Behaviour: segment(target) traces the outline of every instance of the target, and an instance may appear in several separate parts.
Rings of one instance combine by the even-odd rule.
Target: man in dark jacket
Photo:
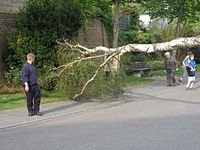
[[[36,71],[33,65],[34,59],[35,59],[35,55],[31,53],[30,52],[27,56],[27,62],[23,65],[22,72],[22,84],[24,87],[25,93],[26,91],[27,102],[28,116],[39,115],[37,116],[42,116],[42,113],[40,111],[40,101],[41,97],[40,90],[38,83]]]
[[[167,81],[167,86],[171,86],[174,85],[174,87],[176,82],[175,75],[177,64],[175,59],[171,57],[169,52],[166,52],[165,55],[165,62],[164,60],[165,64],[166,71]]]

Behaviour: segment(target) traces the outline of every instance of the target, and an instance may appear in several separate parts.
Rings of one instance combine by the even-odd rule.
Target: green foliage
[[[124,45],[132,43],[139,44],[141,43],[146,44],[151,43],[151,34],[149,34],[143,26],[142,26],[140,21],[139,20],[139,14],[140,10],[139,9],[140,5],[138,4],[134,4],[133,6],[131,5],[125,5],[122,10],[123,10],[123,13],[130,15],[130,27],[127,29],[121,29],[120,31],[119,42],[120,44],[118,45]]]
[[[151,83],[153,80],[149,78],[141,78],[133,76],[127,76],[126,82],[127,86],[135,86],[145,84]]]
[[[19,92],[21,93],[12,94],[8,93],[10,94],[5,94],[1,93],[0,96],[0,111],[8,109],[11,109],[20,107],[24,107],[26,105],[25,100],[26,98],[25,93]],[[62,101],[66,100],[66,97],[63,97],[60,93],[56,92],[47,92],[41,91],[42,93],[42,101],[40,102],[45,103],[50,103],[55,102]]]
[[[113,27],[113,20],[112,7],[112,3],[110,1],[104,0],[100,0],[102,1],[98,1],[97,5],[96,14],[94,17],[99,19],[104,25],[107,33],[108,41],[108,42],[111,47],[112,43]]]
[[[87,63],[82,63],[74,67],[69,69],[70,70],[66,70],[60,78],[59,87],[60,85],[60,90],[71,98],[77,93],[78,93],[83,86],[92,75],[93,72],[95,67],[91,62]]]
[[[76,94],[80,92],[82,88],[89,79],[93,76],[95,72],[98,67],[98,64],[102,61],[101,59],[97,59],[92,61],[93,60],[84,61],[69,68],[65,70],[59,79],[57,88],[65,95],[69,97],[70,99]],[[105,97],[109,96],[118,95],[122,89],[123,87],[124,80],[123,75],[116,75],[118,76],[105,77],[103,68],[98,74],[94,80],[89,85],[84,93],[81,98]],[[70,62],[71,62],[77,58],[77,56],[78,52],[76,50],[72,51],[65,50],[61,48],[58,51],[59,63],[64,64]]]
[[[121,71],[122,72],[116,75],[112,74],[111,75],[110,77],[105,77],[105,75],[103,71],[97,76],[97,78],[96,79],[86,91],[88,97],[98,97],[103,98],[114,97],[112,96],[116,97],[123,92],[123,88],[125,87],[126,79],[126,78],[125,74]]]
[[[19,85],[21,84],[21,70],[20,69],[11,67],[8,71],[5,72],[5,77],[8,84]]]
[[[48,67],[54,66],[58,64],[55,46],[57,41],[55,40],[63,37],[67,38],[71,38],[76,35],[78,30],[84,22],[84,16],[81,9],[76,1],[54,0],[49,1],[45,0],[37,1],[39,0],[32,0],[27,2],[25,6],[17,15],[17,30],[11,33],[9,37],[9,56],[7,60],[10,67],[11,66],[16,66],[16,67],[20,66],[24,63],[25,59],[25,55],[30,52],[36,53],[36,59],[35,63],[36,67],[41,69],[40,71],[44,72]]]
[[[173,22],[172,22],[164,28],[158,28],[154,25],[152,24],[149,31],[150,34],[154,35],[154,38],[152,38],[152,42],[154,43],[161,42],[166,42],[171,40],[175,38],[176,26],[176,24],[174,20]],[[198,36],[199,34],[200,29],[200,25],[199,23],[195,23],[183,22],[180,29],[180,37],[189,37]],[[197,46],[196,48],[192,48],[178,49],[177,52],[177,57],[176,55],[177,60],[182,61],[186,55],[187,52],[185,51],[191,50],[195,53],[195,57],[196,55],[199,63],[199,58],[200,54],[198,50],[199,49]]]
[[[151,72],[152,76],[166,76],[166,72],[165,68],[161,68],[157,70],[154,70]],[[176,72],[176,76],[178,77],[179,76],[180,77],[182,75],[183,69],[181,65]],[[198,65],[197,64],[197,66],[198,66]]]
[[[86,82],[93,76],[95,71],[97,67],[95,63],[91,61],[87,61],[89,62],[84,62],[69,69],[64,72],[59,81],[59,89],[66,95],[70,98],[72,98],[75,94],[79,93]],[[97,76],[93,82],[89,84],[81,98],[104,97],[116,95],[118,95],[121,90],[122,86],[121,85],[122,80],[121,76],[106,78],[102,70]]]
[[[150,63],[148,62],[160,60],[162,61],[162,56],[161,58],[160,53],[137,53],[136,52],[132,53],[126,54],[121,57],[121,61],[123,65],[127,65],[131,62],[143,61],[144,62],[148,65]]]
[[[56,77],[46,77],[45,79],[43,74],[43,78],[41,78],[39,79],[40,87],[42,90],[51,91],[55,90],[56,89],[57,81],[58,83],[58,78]]]
[[[166,76],[166,73],[164,69],[159,69],[161,70],[154,70],[151,72],[152,76]]]
[[[155,61],[150,61],[149,60],[148,65],[152,70],[156,70],[165,69],[164,60],[153,60]]]
[[[180,9],[181,4],[183,5],[184,9],[182,21],[193,20],[193,21],[198,20],[197,13],[200,7],[199,2],[198,0],[175,0],[171,1],[155,0],[145,0],[147,1],[142,1],[142,5],[145,9],[152,17],[157,17],[164,16],[166,17],[172,21],[178,17]],[[184,5],[183,3],[184,1]]]
[[[154,38],[151,40],[156,43],[157,42],[164,42],[169,41],[175,38],[176,27],[176,23],[174,22],[172,22],[172,23],[168,25],[165,28],[161,29],[163,28],[158,28],[154,25],[152,24],[150,28],[150,31],[149,31],[153,36],[154,34]],[[192,24],[186,22],[182,26],[181,24],[180,33],[180,37],[191,37],[195,35],[196,34],[198,33],[195,33],[199,31],[195,30],[198,28],[196,27]]]
[[[132,43],[139,44],[147,44],[151,43],[151,35],[141,30],[136,31],[132,30],[127,31],[125,30],[124,30],[119,33],[121,33],[120,36],[121,34],[120,39],[120,45],[124,45]]]
[[[200,21],[198,22],[196,22],[191,24],[192,28],[192,29],[194,33],[193,35],[196,36],[200,35]],[[198,15],[199,17],[200,19],[200,14]]]

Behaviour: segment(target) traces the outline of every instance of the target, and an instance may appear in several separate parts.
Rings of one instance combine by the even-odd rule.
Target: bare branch
[[[63,72],[70,67],[71,67],[75,64],[83,61],[86,60],[94,59],[99,58],[105,57],[105,55],[98,55],[96,56],[86,57],[78,59],[70,63],[62,65],[58,67],[53,69],[53,71],[60,70],[58,69],[64,68],[60,71],[59,72],[57,75],[59,78]]]

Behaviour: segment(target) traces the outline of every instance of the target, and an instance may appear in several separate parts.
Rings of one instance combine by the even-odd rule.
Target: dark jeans
[[[39,86],[38,84],[36,85],[29,86],[29,90],[30,91],[26,92],[27,102],[27,106],[28,112],[38,112],[40,109],[40,103],[41,95]]]
[[[169,85],[173,85],[171,84],[176,82],[175,77],[175,69],[166,69],[167,83]]]

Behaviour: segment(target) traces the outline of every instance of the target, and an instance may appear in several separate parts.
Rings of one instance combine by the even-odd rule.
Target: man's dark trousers
[[[167,69],[166,71],[167,81],[168,85],[171,85],[175,83],[176,82],[175,75],[175,69]]]
[[[28,112],[39,112],[40,108],[40,102],[41,96],[40,89],[38,84],[34,85],[29,86],[29,90],[30,91],[26,92],[27,102],[27,106]]]

